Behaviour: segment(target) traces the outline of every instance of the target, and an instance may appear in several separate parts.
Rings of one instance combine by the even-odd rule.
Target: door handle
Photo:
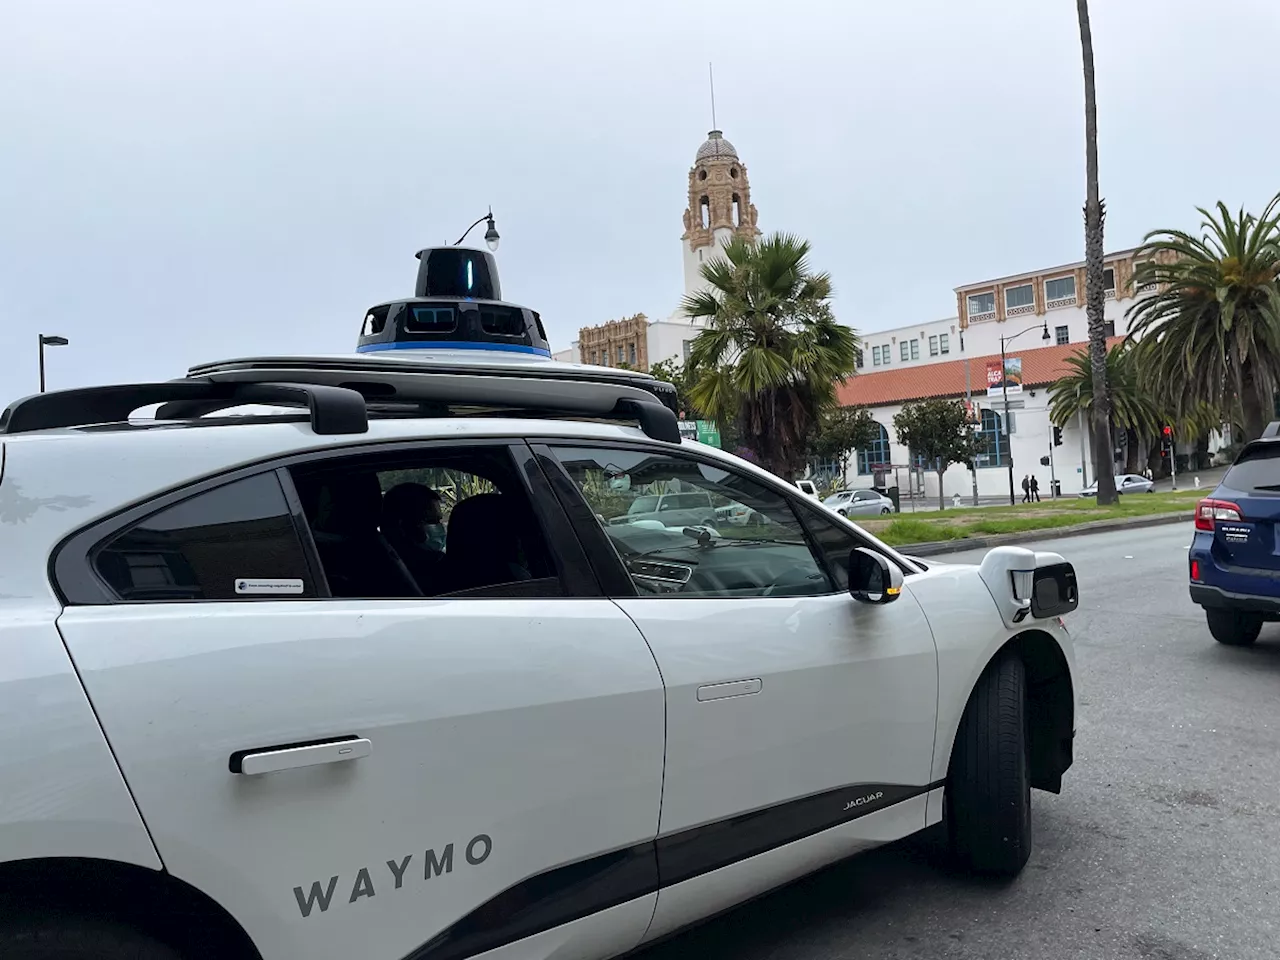
[[[700,686],[697,690],[697,700],[701,702],[757,694],[762,691],[762,680],[757,678],[732,681]]]
[[[231,756],[229,766],[232,773],[254,775],[359,759],[369,756],[372,751],[371,741],[365,738],[348,736],[320,741],[297,744],[289,744],[239,751]]]

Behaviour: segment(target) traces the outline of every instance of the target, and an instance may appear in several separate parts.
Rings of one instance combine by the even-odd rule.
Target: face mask
[[[439,551],[443,551],[445,546],[446,536],[446,530],[443,524],[426,524],[423,529],[425,534],[424,545],[431,549]]]

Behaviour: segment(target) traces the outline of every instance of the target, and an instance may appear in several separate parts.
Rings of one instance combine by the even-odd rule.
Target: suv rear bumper
[[[1280,620],[1280,599],[1262,596],[1230,593],[1212,585],[1191,583],[1189,588],[1192,601],[1205,608],[1223,609],[1267,614]]]

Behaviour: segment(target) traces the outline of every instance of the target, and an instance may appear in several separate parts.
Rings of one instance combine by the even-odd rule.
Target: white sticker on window
[[[272,595],[276,594],[295,595],[304,593],[304,581],[300,579],[237,579],[235,585],[235,593],[245,595]]]

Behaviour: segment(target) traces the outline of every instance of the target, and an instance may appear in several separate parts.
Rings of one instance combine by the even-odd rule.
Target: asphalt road
[[[1081,606],[1067,621],[1076,639],[1082,695],[1075,762],[1058,796],[1033,791],[1035,846],[1028,868],[1009,885],[984,882],[949,870],[934,838],[916,838],[866,854],[782,890],[640,955],[645,960],[892,960],[1113,960],[1272,960],[1280,955],[1280,696],[1280,624],[1268,625],[1254,649],[1231,649],[1213,642],[1186,589],[1187,524],[1042,542],[1034,548],[1059,552],[1075,564],[1081,586]],[[972,554],[951,554],[939,561],[969,562]]]

